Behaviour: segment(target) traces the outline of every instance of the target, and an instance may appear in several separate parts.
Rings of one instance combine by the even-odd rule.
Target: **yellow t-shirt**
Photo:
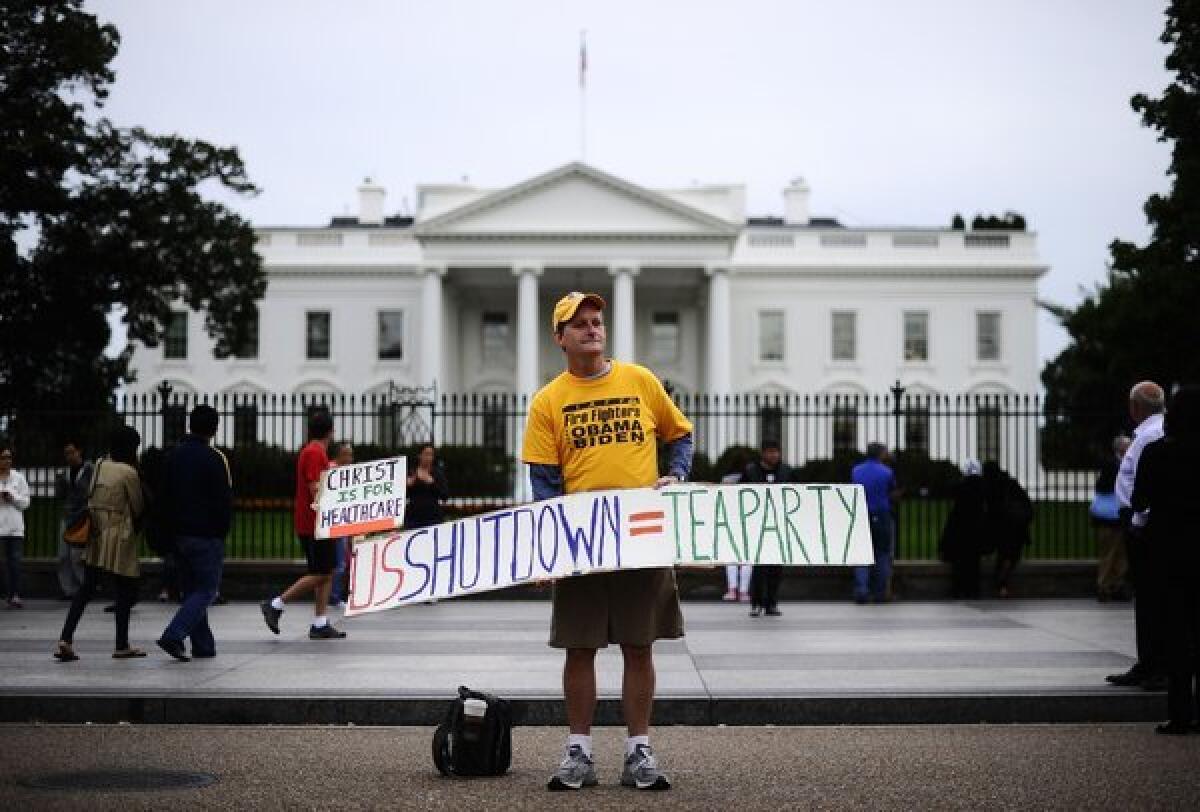
[[[530,405],[521,458],[527,463],[561,466],[565,493],[650,486],[658,479],[656,436],[670,442],[692,432],[692,425],[666,393],[658,379],[645,367],[613,360],[610,372],[596,379],[580,379],[565,371],[536,393]]]

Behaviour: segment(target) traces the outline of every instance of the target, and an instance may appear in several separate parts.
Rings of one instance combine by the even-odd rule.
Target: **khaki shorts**
[[[658,639],[674,639],[684,636],[683,622],[673,568],[617,571],[564,578],[554,583],[552,621],[549,645],[558,648],[599,649],[611,643],[635,646],[648,646]]]

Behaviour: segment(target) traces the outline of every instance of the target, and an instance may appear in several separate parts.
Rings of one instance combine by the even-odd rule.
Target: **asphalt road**
[[[600,786],[580,793],[548,793],[543,785],[561,753],[565,731],[551,728],[518,728],[514,735],[514,765],[509,776],[456,781],[440,777],[431,765],[429,728],[88,726],[0,726],[0,809],[43,809],[342,809],[620,809],[644,806],[667,809],[1033,809],[1195,809],[1200,802],[1200,735],[1166,738],[1141,725],[805,727],[666,727],[655,730],[653,741],[676,787],[665,793],[640,793],[617,785],[623,732],[614,728],[597,729],[594,739]],[[216,782],[199,789],[86,792],[31,788],[20,782],[61,772],[116,768],[201,771],[216,776]]]

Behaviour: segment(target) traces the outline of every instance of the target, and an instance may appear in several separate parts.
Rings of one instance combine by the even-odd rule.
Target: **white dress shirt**
[[[1159,413],[1148,417],[1140,423],[1133,433],[1133,439],[1121,462],[1115,485],[1115,492],[1121,508],[1130,508],[1138,464],[1142,452],[1147,445],[1158,440],[1164,436],[1163,423],[1163,414]],[[1133,514],[1132,522],[1135,527],[1144,527],[1148,519],[1149,510]]]

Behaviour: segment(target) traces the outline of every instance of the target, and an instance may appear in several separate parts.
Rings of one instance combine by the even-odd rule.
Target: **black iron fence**
[[[527,399],[513,395],[437,395],[431,390],[395,388],[384,394],[323,396],[285,395],[179,395],[169,391],[120,397],[106,413],[65,410],[32,414],[0,410],[0,430],[14,445],[16,467],[29,479],[35,500],[26,514],[28,558],[54,556],[62,506],[54,483],[63,469],[62,446],[74,437],[95,457],[113,424],[129,424],[141,433],[144,459],[151,460],[183,437],[188,412],[197,401],[213,404],[222,416],[216,441],[228,454],[234,479],[236,518],[227,544],[230,558],[297,558],[291,519],[295,455],[304,442],[307,418],[315,410],[328,410],[335,419],[335,438],[353,443],[358,461],[411,452],[421,443],[435,442],[452,488],[451,514],[489,511],[527,498],[523,468],[517,463]],[[1044,559],[1093,558],[1093,537],[1087,511],[1100,460],[1092,449],[1050,453],[1049,447],[1078,423],[1096,423],[1095,415],[1049,413],[1035,396],[907,397],[898,389],[880,396],[706,395],[676,396],[676,401],[695,426],[694,480],[715,482],[742,469],[765,440],[777,441],[798,482],[846,481],[868,442],[882,442],[890,449],[904,495],[898,507],[898,558],[932,560],[962,466],[970,459],[996,461],[1026,488],[1037,507],[1028,557]],[[1076,460],[1070,467],[1055,461]]]

